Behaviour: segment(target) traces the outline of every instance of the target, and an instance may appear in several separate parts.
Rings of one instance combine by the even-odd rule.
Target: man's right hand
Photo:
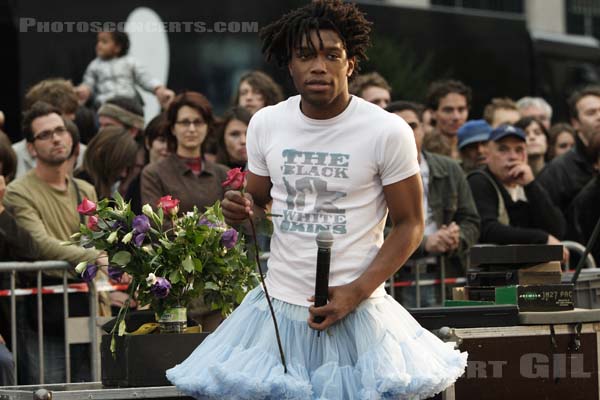
[[[425,250],[429,253],[435,254],[439,254],[444,253],[450,250],[452,243],[452,239],[450,233],[444,224],[439,230],[432,234],[427,237],[425,244]]]
[[[221,204],[224,217],[226,221],[229,225],[238,225],[243,223],[248,218],[253,216],[253,210],[254,202],[252,196],[248,193],[243,194],[239,191],[227,191]]]

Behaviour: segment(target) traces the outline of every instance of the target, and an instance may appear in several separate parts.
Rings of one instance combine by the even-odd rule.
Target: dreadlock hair
[[[364,15],[355,4],[345,3],[340,0],[316,0],[283,16],[278,20],[264,27],[259,34],[263,43],[262,50],[267,61],[274,59],[280,67],[287,65],[291,59],[293,50],[301,46],[303,37],[310,38],[310,31],[316,31],[320,46],[324,45],[318,29],[330,29],[336,32],[342,41],[348,58],[356,57],[355,71],[358,71],[359,61],[367,60],[366,50],[370,45],[370,34],[372,23],[366,20]],[[311,52],[315,50],[313,43],[308,39],[307,44]]]

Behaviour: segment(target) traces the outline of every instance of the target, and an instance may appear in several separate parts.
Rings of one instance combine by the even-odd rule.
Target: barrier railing
[[[446,277],[446,257],[435,257],[431,256],[421,258],[409,259],[402,268],[411,268],[411,274],[410,279],[405,276],[400,281],[396,273],[385,283],[389,293],[392,297],[397,298],[397,288],[415,287],[415,306],[418,308],[422,306],[421,301],[421,291],[424,286],[440,285],[441,300],[442,305],[446,295],[446,286],[466,283],[466,278],[462,277]],[[423,280],[422,275],[428,265],[437,265],[436,271],[439,271],[439,276],[434,279],[428,278]]]
[[[67,272],[72,270],[72,266],[68,263],[63,261],[37,261],[35,262],[0,262],[0,273],[10,273],[10,288],[9,292],[3,291],[3,295],[10,295],[10,319],[11,347],[14,364],[14,380],[18,382],[18,372],[17,368],[19,356],[17,349],[17,323],[16,319],[17,309],[17,296],[24,295],[35,295],[37,299],[37,335],[39,363],[38,368],[40,384],[44,384],[45,366],[44,353],[43,294],[62,292],[63,296],[65,372],[66,382],[70,384],[71,378],[70,342],[69,292],[83,292],[87,291],[80,284],[72,285],[68,284],[68,276]],[[88,284],[89,314],[88,322],[91,366],[91,378],[95,381],[100,379],[98,335],[96,333],[96,317],[98,313],[98,296],[95,284]],[[36,287],[22,290],[16,288],[17,274],[25,272],[36,272]],[[62,286],[57,290],[56,286],[50,287],[43,287],[43,272],[62,270]]]

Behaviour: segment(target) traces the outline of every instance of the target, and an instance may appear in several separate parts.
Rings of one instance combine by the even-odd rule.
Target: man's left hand
[[[526,163],[519,163],[513,166],[512,166],[509,172],[510,177],[515,181],[518,185],[525,186],[532,182],[534,180],[534,176],[531,167]]]
[[[329,303],[321,307],[309,306],[310,316],[307,322],[311,328],[317,330],[325,330],[332,325],[343,318],[357,307],[363,299],[362,296],[356,286],[351,283],[345,285],[329,288]],[[319,323],[314,322],[314,316],[321,316],[325,318],[323,322]],[[314,302],[314,296],[307,300]]]

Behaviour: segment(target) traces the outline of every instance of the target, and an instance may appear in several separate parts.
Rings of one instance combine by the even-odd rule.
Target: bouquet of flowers
[[[96,204],[84,198],[77,211],[88,216],[88,223],[80,226],[80,232],[72,236],[71,244],[75,243],[87,247],[93,247],[106,253],[109,261],[108,272],[111,279],[120,281],[126,273],[131,279],[129,287],[130,298],[135,297],[141,306],[149,304],[159,317],[169,309],[187,306],[193,298],[203,297],[205,304],[214,310],[221,310],[224,316],[229,314],[243,299],[246,293],[257,284],[257,274],[247,256],[243,239],[236,230],[226,225],[218,201],[201,215],[196,208],[182,216],[178,216],[178,200],[168,196],[162,197],[156,210],[147,204],[143,206],[142,215],[135,215],[128,204],[117,193],[113,200],[103,199]],[[77,265],[76,269],[86,281],[94,280],[98,267],[93,263],[84,261]],[[127,301],[119,313],[115,326],[121,336],[125,331],[124,317],[129,304]]]

